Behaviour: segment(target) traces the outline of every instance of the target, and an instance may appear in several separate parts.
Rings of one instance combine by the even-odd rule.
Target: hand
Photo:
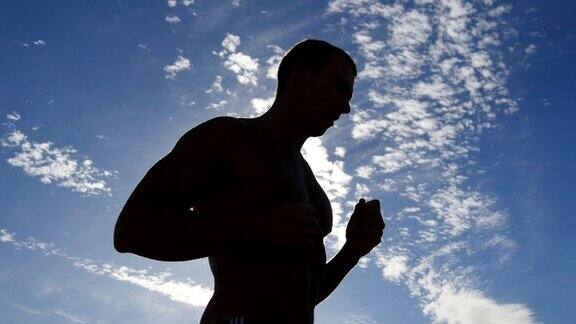
[[[361,257],[367,254],[376,246],[381,243],[381,239],[385,226],[380,209],[380,205],[379,200],[375,199],[367,202],[362,198],[356,205],[353,213],[350,218],[349,222],[346,229],[346,245],[348,245],[353,253],[359,257]]]
[[[250,220],[249,228],[247,232],[247,239],[258,241],[277,246],[292,247],[305,249],[309,249],[322,242],[322,236],[316,208],[312,205],[304,203],[288,203],[272,207],[257,215]]]

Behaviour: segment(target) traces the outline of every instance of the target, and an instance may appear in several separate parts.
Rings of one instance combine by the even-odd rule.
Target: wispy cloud
[[[524,49],[526,50],[524,50],[526,54],[532,54],[536,52],[537,46],[534,44],[530,44],[529,46]]]
[[[45,47],[47,44],[44,40],[40,39],[39,40],[33,41],[32,44],[33,46],[38,47]],[[30,44],[25,42],[26,43],[21,43],[21,46],[26,47],[30,47]]]
[[[6,229],[0,228],[0,242],[11,245],[18,250],[28,250],[35,251],[47,256],[51,256],[60,257],[68,261],[73,266],[92,274],[103,276],[110,278],[117,281],[130,283],[153,292],[159,293],[168,297],[172,300],[192,306],[197,307],[205,307],[213,294],[213,290],[188,278],[184,280],[172,279],[173,275],[169,272],[154,273],[146,269],[139,270],[130,268],[125,266],[118,266],[111,262],[106,262],[85,258],[81,258],[69,255],[64,249],[57,248],[53,243],[41,242],[34,238],[29,238],[25,240],[17,240],[15,234],[10,232]],[[66,314],[59,314],[63,316]]]
[[[477,267],[475,255],[489,250],[500,263],[508,261],[517,245],[506,234],[508,214],[498,208],[498,198],[475,189],[471,170],[475,164],[474,155],[478,150],[477,141],[484,131],[497,125],[497,118],[515,112],[518,104],[510,97],[506,82],[510,72],[504,63],[502,44],[506,36],[503,15],[510,11],[510,6],[499,6],[490,2],[467,2],[459,0],[421,1],[394,1],[385,4],[374,0],[332,0],[325,9],[329,15],[348,15],[355,31],[350,37],[360,53],[359,79],[367,84],[362,110],[353,113],[351,136],[358,143],[371,143],[376,145],[370,161],[356,168],[356,177],[351,182],[358,194],[369,193],[373,188],[396,192],[395,204],[406,206],[395,213],[389,209],[389,218],[398,230],[385,234],[393,244],[380,246],[374,251],[384,279],[407,284],[412,294],[420,300],[423,312],[438,323],[479,323],[477,315],[482,313],[493,322],[517,321],[524,323],[534,323],[533,314],[525,304],[500,304],[477,289],[476,277],[490,270]],[[461,302],[467,307],[455,307]],[[471,275],[474,268],[476,276]]]
[[[222,80],[222,76],[218,75],[216,75],[214,80],[211,86],[208,90],[204,91],[207,93],[218,92],[223,92]]]
[[[177,16],[173,14],[170,14],[165,17],[165,21],[169,23],[173,24],[181,22],[181,19]]]
[[[336,251],[342,247],[345,242],[345,235],[346,223],[343,216],[343,204],[349,191],[349,187],[352,177],[345,172],[344,162],[340,160],[331,161],[327,150],[324,146],[321,139],[316,137],[310,137],[304,144],[302,150],[303,157],[307,160],[318,182],[325,192],[330,201],[333,213],[333,223],[332,232],[325,239],[328,246],[332,251]]]
[[[207,109],[220,110],[229,102],[226,100],[221,100],[217,102],[209,103],[206,107]]]
[[[72,147],[57,147],[51,142],[37,142],[29,140],[27,135],[17,129],[11,124],[8,131],[0,140],[0,146],[14,153],[14,155],[6,160],[10,165],[22,169],[26,174],[39,178],[41,182],[48,184],[54,183],[62,187],[69,188],[74,191],[89,194],[111,193],[111,189],[104,179],[115,175],[116,171],[102,170],[94,166],[94,162],[87,156],[79,157],[76,150]],[[8,119],[14,121],[21,118],[18,114],[13,113],[8,115]]]
[[[280,63],[282,59],[285,54],[285,52],[283,49],[276,45],[268,45],[267,48],[271,49],[275,53],[270,57],[268,58],[266,62],[268,65],[267,74],[267,78],[275,80],[277,79],[277,74]]]
[[[32,315],[43,317],[50,317],[55,315],[65,320],[70,323],[88,323],[88,321],[82,317],[67,311],[60,309],[53,309],[35,308],[10,301],[8,304],[15,309],[26,313]]]
[[[8,113],[6,117],[9,121],[13,122],[18,121],[22,118],[21,117],[17,112],[13,111],[12,113]]]

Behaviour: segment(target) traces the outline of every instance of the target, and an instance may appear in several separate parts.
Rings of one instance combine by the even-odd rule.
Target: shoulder
[[[244,130],[246,126],[245,122],[240,119],[235,117],[225,116],[219,116],[208,120],[198,125],[191,129],[182,136],[182,139],[186,139],[192,137],[206,136],[215,135],[223,136],[236,135]]]
[[[200,149],[204,151],[209,150],[218,150],[233,147],[239,140],[243,138],[246,133],[246,123],[239,118],[227,116],[218,116],[201,123],[188,131],[179,139],[175,146],[175,150],[183,149],[196,151]]]

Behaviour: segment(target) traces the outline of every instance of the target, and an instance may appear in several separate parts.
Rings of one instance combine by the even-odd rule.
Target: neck
[[[299,153],[308,136],[303,133],[301,127],[299,127],[302,121],[296,120],[295,114],[290,112],[291,107],[288,103],[281,100],[276,100],[270,109],[264,114],[253,119],[259,132],[269,140],[273,142],[282,148],[289,150],[294,153]]]

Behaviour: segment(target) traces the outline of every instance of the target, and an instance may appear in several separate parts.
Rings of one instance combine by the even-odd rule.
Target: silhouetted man
[[[214,277],[215,291],[201,319],[201,324],[224,323],[313,323],[315,306],[327,297],[361,258],[380,243],[384,227],[378,200],[358,202],[347,226],[345,245],[327,265],[323,239],[332,229],[332,210],[328,199],[299,150],[307,138],[322,135],[340,115],[349,113],[356,68],[350,56],[339,48],[320,40],[306,40],[293,47],[284,57],[279,67],[277,95],[272,106],[264,115],[253,118],[216,117],[193,128],[180,138],[173,150],[152,167],[138,185],[124,207],[116,225],[114,243],[118,252],[129,252],[152,259],[166,261],[184,261],[207,257]]]

